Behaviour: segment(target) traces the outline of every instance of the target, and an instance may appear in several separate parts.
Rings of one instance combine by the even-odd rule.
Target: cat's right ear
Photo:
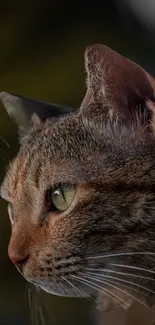
[[[87,74],[87,91],[81,106],[80,111],[83,114],[92,119],[97,117],[108,118],[116,115],[126,126],[134,125],[138,121],[147,127],[148,130],[152,129],[155,122],[155,80],[141,67],[137,64],[124,57],[115,51],[104,45],[98,44],[87,47],[85,54],[85,66]]]
[[[27,129],[30,124],[30,122],[36,125],[40,124],[49,118],[56,117],[67,114],[72,113],[74,110],[71,108],[66,107],[51,103],[27,98],[22,96],[9,93],[5,92],[1,92],[0,94],[0,98],[6,110],[9,115],[16,123],[19,128],[19,131],[23,132],[23,131]]]

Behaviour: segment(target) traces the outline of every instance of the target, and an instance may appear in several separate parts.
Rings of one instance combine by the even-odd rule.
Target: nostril
[[[17,267],[21,269],[23,266],[24,265],[25,265],[27,261],[29,256],[26,256],[25,258],[18,260],[17,260],[13,262]]]
[[[27,255],[26,253],[25,255],[19,252],[18,252],[14,249],[10,247],[9,246],[8,253],[8,254],[11,260],[15,265],[16,266],[21,269],[25,264],[27,261],[29,257],[28,253]]]

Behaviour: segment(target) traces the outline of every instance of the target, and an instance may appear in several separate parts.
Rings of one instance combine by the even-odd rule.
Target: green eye
[[[52,191],[52,193],[51,197],[52,203],[57,211],[65,211],[71,204],[75,196],[75,186],[71,185],[67,186],[62,186],[57,188]]]

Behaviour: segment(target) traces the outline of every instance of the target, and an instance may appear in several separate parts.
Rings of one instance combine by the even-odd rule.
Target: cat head
[[[147,280],[147,288],[143,269],[153,269],[149,276],[154,279],[152,255],[155,251],[154,229],[155,225],[154,217],[155,201],[155,169],[154,100],[155,82],[153,78],[139,66],[103,45],[94,45],[87,49],[85,55],[85,63],[87,74],[87,92],[79,110],[73,111],[48,104],[5,93],[0,94],[2,101],[8,112],[18,123],[21,132],[20,136],[21,142],[20,150],[9,168],[1,188],[1,196],[8,201],[8,207],[12,228],[12,232],[9,247],[9,256],[25,278],[47,291],[58,295],[83,296],[98,292],[105,295],[102,300],[102,306],[105,310],[112,298],[113,304],[121,304],[127,307],[132,296],[137,296],[140,287],[141,297],[151,302],[153,294],[153,286],[151,280]]]

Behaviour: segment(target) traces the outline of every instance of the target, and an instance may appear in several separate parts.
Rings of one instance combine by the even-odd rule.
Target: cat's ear
[[[93,117],[99,114],[104,116],[110,112],[116,112],[122,119],[126,123],[133,120],[134,116],[140,111],[146,116],[150,117],[150,106],[148,109],[147,101],[152,102],[152,109],[154,106],[155,84],[155,80],[143,69],[140,66],[126,58],[104,45],[92,45],[86,49],[85,56],[85,64],[87,75],[87,91],[80,110],[88,116]]]
[[[5,108],[9,115],[16,123],[21,131],[25,130],[29,126],[30,122],[36,125],[37,125],[49,118],[56,117],[62,115],[68,114],[74,111],[73,109],[55,104],[50,103],[33,99],[31,99],[17,95],[12,94],[5,92],[1,92],[0,94],[0,98]]]

